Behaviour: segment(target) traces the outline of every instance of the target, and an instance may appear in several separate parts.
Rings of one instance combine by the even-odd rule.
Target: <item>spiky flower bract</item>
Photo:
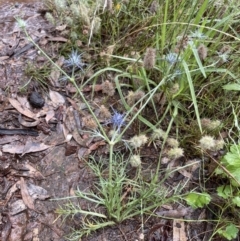
[[[129,161],[129,163],[130,163],[132,167],[137,167],[141,166],[141,159],[139,155],[132,155]]]
[[[156,49],[152,48],[147,48],[143,62],[143,67],[148,70],[153,69],[154,65],[155,67],[156,57]]]
[[[170,53],[165,56],[165,60],[171,65],[173,65],[179,61],[178,54],[174,53]]]
[[[137,135],[133,137],[129,140],[131,146],[136,149],[137,148],[141,147],[142,146],[147,143],[148,139],[146,136],[147,135],[143,135],[144,134],[137,136]]]
[[[64,65],[67,67],[78,69],[81,69],[79,70],[83,71],[83,68],[86,64],[82,62],[82,54],[79,54],[77,50],[73,51],[72,51],[70,55],[67,57],[69,58],[64,61]]]
[[[176,159],[182,157],[184,153],[183,149],[178,147],[174,147],[170,149],[167,151],[167,156],[171,159]]]
[[[216,142],[215,144],[215,139],[211,136],[206,135],[204,136],[199,140],[200,146],[203,150],[213,150],[215,148]]]

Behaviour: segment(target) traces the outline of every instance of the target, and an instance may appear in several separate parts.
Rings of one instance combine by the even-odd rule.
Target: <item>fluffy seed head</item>
[[[104,93],[108,95],[109,96],[113,96],[115,92],[115,89],[113,83],[111,83],[111,82],[107,80],[103,82],[102,85],[102,93]]]
[[[221,121],[219,120],[215,120],[213,121],[208,118],[205,118],[201,119],[201,121],[202,127],[208,130],[213,130],[219,127],[220,127],[221,123]]]
[[[152,140],[162,139],[166,139],[167,137],[167,136],[166,132],[159,128],[160,129],[158,129],[153,130],[153,132],[151,136]]]
[[[183,156],[184,152],[182,148],[176,147],[174,147],[170,149],[167,151],[167,156],[171,159],[176,159],[182,156]]]
[[[131,156],[131,157],[129,161],[132,167],[137,167],[141,166],[141,159],[139,155],[135,155]]]
[[[218,151],[223,149],[225,144],[224,140],[220,139],[221,140],[216,140],[215,143],[215,150]]]
[[[147,135],[143,135],[143,134],[141,135],[132,137],[129,141],[131,146],[135,148],[135,149],[140,147],[147,143],[148,139],[146,136]]]
[[[206,46],[204,44],[200,44],[200,45],[197,50],[198,52],[199,58],[202,60],[206,59],[208,51]]]
[[[214,150],[216,143],[215,144],[215,139],[211,136],[206,135],[204,136],[199,140],[200,146],[203,150]]]
[[[178,147],[179,145],[179,143],[176,139],[172,138],[167,138],[166,143],[167,141],[168,146],[173,147]]]
[[[152,48],[147,48],[143,62],[143,67],[148,70],[153,69],[154,65],[155,67],[156,57],[156,49]]]

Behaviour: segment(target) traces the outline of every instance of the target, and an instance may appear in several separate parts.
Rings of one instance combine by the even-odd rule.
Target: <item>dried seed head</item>
[[[80,21],[84,24],[88,26],[90,26],[91,21],[90,20],[90,10],[85,3],[80,3],[80,5],[75,4],[71,4],[70,7],[71,13],[72,13],[74,18],[79,19],[80,19]]]
[[[216,140],[215,143],[215,148],[213,148],[217,151],[218,151],[224,148],[225,143],[224,140],[220,139],[221,140]]]
[[[173,95],[177,93],[179,91],[180,87],[178,83],[176,83],[169,89],[169,93]]]
[[[65,21],[68,26],[72,26],[73,24],[73,19],[71,17],[67,16],[65,19]]]
[[[176,147],[172,148],[167,151],[167,156],[171,159],[176,159],[182,156],[183,156],[184,152],[182,148]]]
[[[93,116],[85,116],[87,117],[83,117],[83,120],[82,118],[84,126],[88,128],[93,130],[97,129],[97,124],[93,118],[91,117]]]
[[[214,150],[216,144],[215,139],[211,136],[206,135],[204,136],[199,140],[200,146],[203,150]]]
[[[115,88],[114,85],[109,81],[107,80],[103,82],[102,85],[102,93],[104,93],[108,95],[109,96],[113,96],[115,92]]]
[[[112,0],[107,0],[107,6],[106,6],[108,11],[112,12],[113,10],[113,5]]]
[[[202,127],[208,130],[213,130],[219,127],[220,127],[221,123],[221,121],[219,120],[211,121],[211,120],[207,118],[205,118],[201,119],[201,121]]]
[[[151,4],[149,10],[150,12],[154,14],[155,12],[156,14],[159,8],[159,4],[158,1],[154,0]]]
[[[132,137],[129,141],[131,146],[136,149],[137,148],[141,147],[142,146],[147,143],[148,139],[145,134],[144,136],[143,134],[141,135]]]
[[[103,105],[101,105],[100,108],[100,114],[99,112],[100,118],[106,119],[110,119],[111,118],[111,114],[109,110]]]
[[[64,0],[54,0],[54,4],[56,8],[56,9],[58,12],[62,12],[66,10],[66,1]]]
[[[99,17],[95,17],[92,21],[92,30],[93,34],[97,34],[100,30],[101,26],[101,19]]]
[[[143,67],[148,70],[153,69],[154,65],[155,67],[156,57],[156,49],[152,48],[147,48],[143,62]]]
[[[144,98],[142,97],[146,94],[142,91],[139,90],[135,92],[131,91],[129,91],[127,97],[126,97],[128,105],[131,106],[135,104],[139,99]]]
[[[50,12],[47,12],[45,15],[46,20],[52,24],[54,25],[55,24],[55,20],[53,16]]]
[[[200,46],[199,46],[197,51],[198,51],[199,58],[202,60],[206,59],[208,51],[206,46],[204,44],[200,44]]]
[[[131,157],[129,161],[132,167],[137,167],[141,166],[141,159],[139,155],[135,155],[131,156]]]
[[[152,134],[151,136],[152,140],[162,139],[166,139],[167,137],[167,136],[166,132],[159,128],[160,129],[155,129]]]
[[[178,147],[179,145],[179,143],[176,139],[172,138],[167,138],[166,143],[167,141],[167,144],[171,147]]]
[[[231,51],[231,47],[228,45],[224,45],[220,50],[219,52],[222,54],[229,54]]]

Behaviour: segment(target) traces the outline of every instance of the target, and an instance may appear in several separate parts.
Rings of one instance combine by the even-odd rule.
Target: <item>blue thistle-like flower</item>
[[[82,62],[82,54],[79,54],[76,49],[76,51],[72,51],[70,55],[69,54],[69,58],[64,61],[64,65],[67,67],[76,68],[81,69],[79,70],[83,71],[83,68],[86,64]]]
[[[203,33],[198,30],[197,30],[194,32],[191,31],[191,34],[189,36],[193,38],[200,39],[206,39],[207,37],[207,36],[203,34]]]
[[[107,121],[106,124],[111,124],[109,123],[113,124],[113,127],[116,128],[118,129],[116,130],[120,130],[120,129],[124,124],[125,126],[125,114],[122,114],[118,112],[112,108],[113,112],[114,112],[110,120]]]
[[[219,58],[225,63],[229,61],[229,57],[228,53],[225,53],[217,52]]]
[[[174,53],[170,53],[166,55],[165,60],[171,65],[172,65],[179,61],[179,57],[178,54]]]

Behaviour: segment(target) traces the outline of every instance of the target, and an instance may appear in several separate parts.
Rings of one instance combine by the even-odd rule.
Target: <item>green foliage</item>
[[[216,174],[221,174],[224,176],[228,176],[232,184],[236,185],[236,181],[237,182],[239,186],[240,182],[240,145],[234,144],[230,146],[230,149],[224,156],[221,160],[220,164],[222,165],[216,169]]]
[[[230,224],[224,228],[219,229],[217,232],[228,240],[232,240],[232,239],[236,238],[239,231],[239,230],[234,224]]]
[[[193,192],[189,193],[186,197],[185,195],[184,199],[187,203],[189,205],[193,208],[200,208],[204,207],[204,206],[209,204],[211,200],[211,196],[207,193],[200,193]]]

